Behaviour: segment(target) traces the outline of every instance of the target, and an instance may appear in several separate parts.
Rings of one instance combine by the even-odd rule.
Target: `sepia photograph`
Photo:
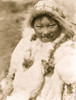
[[[0,100],[76,100],[76,0],[0,0]]]

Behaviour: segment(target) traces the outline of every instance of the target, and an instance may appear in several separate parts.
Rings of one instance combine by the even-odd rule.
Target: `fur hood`
[[[62,29],[63,33],[67,34],[69,37],[73,37],[74,34],[71,28],[71,27],[70,23],[68,23],[63,13],[63,12],[57,4],[52,0],[42,0],[38,2],[34,7],[29,10],[27,15],[25,15],[25,21],[23,23],[23,28],[25,32],[26,27],[27,28],[31,28],[30,33],[32,29],[33,31],[32,27],[33,29],[32,25],[33,27],[32,23],[33,24],[34,19],[41,15],[47,15],[51,17],[53,19],[57,21]],[[24,32],[22,33],[25,34]]]

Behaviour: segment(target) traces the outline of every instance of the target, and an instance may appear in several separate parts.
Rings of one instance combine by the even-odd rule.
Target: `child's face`
[[[61,33],[61,29],[57,22],[48,16],[40,16],[42,17],[37,17],[39,18],[35,19],[34,24],[34,29],[36,33],[38,38],[43,42],[51,42],[55,40],[60,34]]]

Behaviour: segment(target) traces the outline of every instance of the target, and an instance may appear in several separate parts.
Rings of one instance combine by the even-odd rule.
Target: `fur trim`
[[[61,27],[63,29],[61,30],[65,32],[64,33],[68,35],[69,37],[73,37],[74,33],[71,28],[70,26],[70,22],[69,24],[66,19],[64,17],[63,13],[59,7],[57,5],[55,8],[55,5],[53,1],[52,0],[51,1],[50,3],[49,1],[50,4],[51,5],[52,2],[53,2],[53,5],[51,6],[47,6],[49,5],[47,4],[48,0],[42,0],[44,1],[39,1],[34,7],[33,9],[32,7],[30,11],[29,9],[28,15],[27,13],[26,18],[24,22],[24,27],[32,27],[32,23],[35,18],[41,15],[47,15],[51,17],[55,20],[57,20],[57,21]],[[36,5],[40,2],[45,2],[41,5]],[[45,5],[45,7],[42,6]],[[38,8],[41,7],[43,8]]]
[[[57,71],[60,75],[60,76],[65,83],[68,84],[72,83],[76,81],[76,67],[75,69],[76,63],[75,61],[76,57],[76,43],[74,43],[74,42],[70,40],[71,41],[68,41],[64,43],[58,48],[54,54],[55,60],[56,67],[55,65],[55,67]],[[66,74],[66,78],[65,76]]]
[[[61,44],[59,48],[58,48],[54,54],[55,61],[54,62],[55,64],[59,62],[61,59],[67,55],[76,55],[76,43],[70,40],[68,41],[64,42],[66,43]]]

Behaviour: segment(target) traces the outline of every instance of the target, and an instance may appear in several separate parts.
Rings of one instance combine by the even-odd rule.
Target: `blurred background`
[[[38,1],[40,0],[0,0],[0,73],[1,74],[2,74],[4,70],[7,74],[8,69],[10,65],[10,61],[11,55],[14,49],[21,38],[22,35],[21,30],[21,23],[24,19],[23,15],[26,14],[29,9],[30,8]],[[73,22],[74,28],[76,25],[76,0],[54,0],[60,5],[61,5],[65,15],[66,15],[68,19],[72,24]],[[0,75],[0,77],[2,77],[1,75]]]

